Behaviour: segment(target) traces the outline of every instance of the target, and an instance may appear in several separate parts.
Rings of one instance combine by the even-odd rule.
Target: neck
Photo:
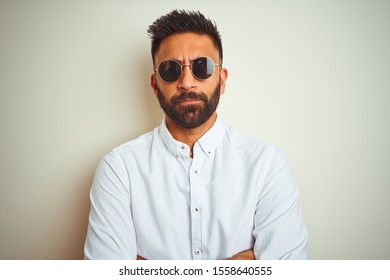
[[[177,125],[167,116],[165,118],[167,127],[173,138],[176,140],[186,144],[190,147],[190,156],[193,157],[193,149],[195,142],[205,134],[214,124],[218,115],[214,111],[214,114],[203,124],[198,127],[194,128],[184,128]]]

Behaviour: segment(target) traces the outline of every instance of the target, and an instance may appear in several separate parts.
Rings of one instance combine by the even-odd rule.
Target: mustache
[[[177,104],[183,101],[188,99],[195,100],[201,100],[205,102],[206,104],[208,101],[208,100],[207,96],[203,93],[198,94],[194,92],[182,92],[181,94],[172,98],[172,104]]]

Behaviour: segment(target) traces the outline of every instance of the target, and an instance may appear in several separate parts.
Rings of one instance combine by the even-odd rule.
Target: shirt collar
[[[212,127],[199,139],[197,141],[202,150],[208,157],[212,156],[214,152],[216,147],[222,138],[224,134],[225,130],[225,126],[218,116],[216,120]],[[180,157],[180,155],[186,154],[188,157],[189,151],[189,147],[185,144],[173,138],[166,125],[165,117],[159,128],[159,133],[164,143],[170,152],[176,156],[174,157]]]

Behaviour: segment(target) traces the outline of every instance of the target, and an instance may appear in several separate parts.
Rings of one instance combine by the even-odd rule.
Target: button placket
[[[194,149],[194,155],[189,174],[190,179],[191,197],[191,214],[192,236],[193,259],[203,259],[203,255],[202,248],[203,247],[202,240],[202,217],[201,213],[202,197],[202,181],[201,174],[200,170],[205,157],[195,149],[201,148],[195,144]]]

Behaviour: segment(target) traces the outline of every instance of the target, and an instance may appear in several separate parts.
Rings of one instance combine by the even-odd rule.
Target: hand
[[[254,254],[253,249],[250,249],[243,251],[234,255],[233,257],[225,259],[226,260],[254,260],[256,259]]]
[[[142,257],[137,255],[136,261],[137,260],[146,260],[146,259]]]

